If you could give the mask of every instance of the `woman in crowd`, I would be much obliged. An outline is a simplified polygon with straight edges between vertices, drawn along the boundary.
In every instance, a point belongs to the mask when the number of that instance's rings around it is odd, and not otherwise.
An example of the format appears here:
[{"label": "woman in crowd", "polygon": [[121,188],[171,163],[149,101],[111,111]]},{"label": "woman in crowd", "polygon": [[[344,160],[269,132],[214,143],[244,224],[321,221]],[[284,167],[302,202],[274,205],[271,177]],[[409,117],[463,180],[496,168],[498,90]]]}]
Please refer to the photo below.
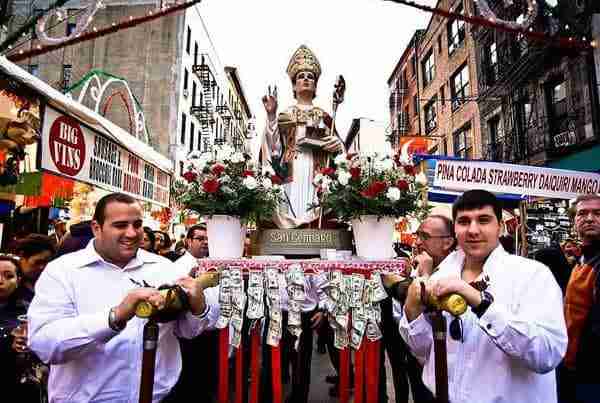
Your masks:
[{"label": "woman in crowd", "polygon": [[21,268],[18,256],[0,254],[0,372],[0,390],[10,391],[23,402],[35,402],[40,401],[40,387],[29,382],[21,383],[20,379],[24,369],[18,362],[19,355],[25,347],[12,336],[19,323],[18,317],[27,313],[27,305],[18,296],[17,290],[22,278]]},{"label": "woman in crowd", "polygon": [[144,226],[143,229],[144,234],[142,243],[141,248],[149,252],[154,253],[155,253],[155,249],[156,239],[154,232],[150,227]]},{"label": "woman in crowd", "polygon": [[155,253],[156,253],[174,262],[176,260],[181,256],[175,252],[171,250],[172,244],[171,238],[166,232],[160,231],[154,231],[156,239],[155,244]]}]

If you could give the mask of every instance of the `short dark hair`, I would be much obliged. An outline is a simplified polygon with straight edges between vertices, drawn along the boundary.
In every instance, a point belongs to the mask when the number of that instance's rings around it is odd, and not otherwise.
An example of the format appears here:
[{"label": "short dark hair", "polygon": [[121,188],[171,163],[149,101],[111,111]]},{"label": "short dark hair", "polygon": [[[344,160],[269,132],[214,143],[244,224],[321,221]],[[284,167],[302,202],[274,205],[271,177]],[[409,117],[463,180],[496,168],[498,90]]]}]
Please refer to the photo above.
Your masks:
[{"label": "short dark hair", "polygon": [[16,273],[17,277],[21,278],[23,274],[22,271],[21,265],[18,256],[16,256],[8,254],[0,254],[0,261],[6,261],[11,263],[15,266],[16,270]]},{"label": "short dark hair", "polygon": [[192,226],[188,229],[186,237],[187,239],[191,239],[194,235],[194,232],[197,230],[206,231],[207,229],[206,225],[204,224],[197,224]]},{"label": "short dark hair", "polygon": [[107,195],[103,197],[97,202],[93,218],[101,227],[105,221],[106,213],[106,208],[108,204],[112,202],[116,202],[128,204],[133,204],[137,203],[137,200],[131,196],[123,193],[116,192]]},{"label": "short dark hair", "polygon": [[499,223],[502,219],[502,205],[500,200],[492,193],[481,189],[474,189],[463,193],[453,204],[452,211],[453,219],[455,222],[458,212],[463,211],[479,209],[487,206],[491,206]]},{"label": "short dark hair", "polygon": [[53,256],[56,251],[53,243],[50,237],[42,234],[30,234],[23,239],[19,241],[15,249],[16,253],[25,258],[29,258],[32,256],[45,251],[49,251]]}]

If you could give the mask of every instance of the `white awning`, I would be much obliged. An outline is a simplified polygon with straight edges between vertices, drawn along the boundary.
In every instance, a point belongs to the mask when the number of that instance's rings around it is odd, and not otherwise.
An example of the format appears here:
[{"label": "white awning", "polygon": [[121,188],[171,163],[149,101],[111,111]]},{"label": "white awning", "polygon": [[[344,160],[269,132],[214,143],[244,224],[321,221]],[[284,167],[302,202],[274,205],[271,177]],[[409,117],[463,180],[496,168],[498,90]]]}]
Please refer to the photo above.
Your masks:
[{"label": "white awning", "polygon": [[0,55],[0,70],[10,76],[38,92],[45,97],[48,103],[58,109],[65,113],[73,116],[89,126],[113,140],[140,158],[171,174],[173,173],[173,168],[172,161],[135,137],[99,114],[58,91],[43,81],[36,77],[9,61],[4,57]]}]

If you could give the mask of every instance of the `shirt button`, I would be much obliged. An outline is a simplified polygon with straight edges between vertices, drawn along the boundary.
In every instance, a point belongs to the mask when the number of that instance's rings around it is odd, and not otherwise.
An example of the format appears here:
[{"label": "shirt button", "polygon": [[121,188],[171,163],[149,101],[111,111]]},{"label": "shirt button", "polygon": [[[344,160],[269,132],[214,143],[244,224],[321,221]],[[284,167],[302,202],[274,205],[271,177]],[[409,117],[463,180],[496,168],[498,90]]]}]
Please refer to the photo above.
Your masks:
[{"label": "shirt button", "polygon": [[492,325],[491,324],[487,324],[486,327],[488,330],[492,329]]}]

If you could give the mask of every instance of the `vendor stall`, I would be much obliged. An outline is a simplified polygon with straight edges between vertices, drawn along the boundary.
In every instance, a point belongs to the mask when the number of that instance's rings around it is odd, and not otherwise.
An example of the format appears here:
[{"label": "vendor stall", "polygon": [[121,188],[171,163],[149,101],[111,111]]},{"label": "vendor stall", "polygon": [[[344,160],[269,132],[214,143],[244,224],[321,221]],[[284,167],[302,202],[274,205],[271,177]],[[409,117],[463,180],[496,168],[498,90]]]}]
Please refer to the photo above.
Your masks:
[{"label": "vendor stall", "polygon": [[[148,218],[157,212],[169,207],[169,194],[172,171],[172,162],[145,143],[134,137],[99,114],[80,104],[0,56],[0,78],[17,92],[24,92],[28,98],[36,97],[34,112],[38,124],[34,129],[40,139],[25,150],[25,156],[20,168],[21,177],[9,192],[16,204],[32,207],[73,207],[72,223],[91,218],[96,200],[108,192],[124,192],[143,202]],[[36,231],[45,231],[48,226],[41,225]]]},{"label": "vendor stall", "polygon": [[461,192],[476,188],[486,190],[496,194],[504,203],[504,207],[511,210],[519,220],[518,231],[512,234],[518,242],[520,253],[529,255],[541,248],[560,243],[571,235],[571,224],[568,212],[569,206],[568,201],[580,195],[600,192],[600,174],[549,168],[473,160],[462,160],[449,157],[431,156],[419,156],[425,165],[431,185],[428,196],[431,201],[451,203]]}]

